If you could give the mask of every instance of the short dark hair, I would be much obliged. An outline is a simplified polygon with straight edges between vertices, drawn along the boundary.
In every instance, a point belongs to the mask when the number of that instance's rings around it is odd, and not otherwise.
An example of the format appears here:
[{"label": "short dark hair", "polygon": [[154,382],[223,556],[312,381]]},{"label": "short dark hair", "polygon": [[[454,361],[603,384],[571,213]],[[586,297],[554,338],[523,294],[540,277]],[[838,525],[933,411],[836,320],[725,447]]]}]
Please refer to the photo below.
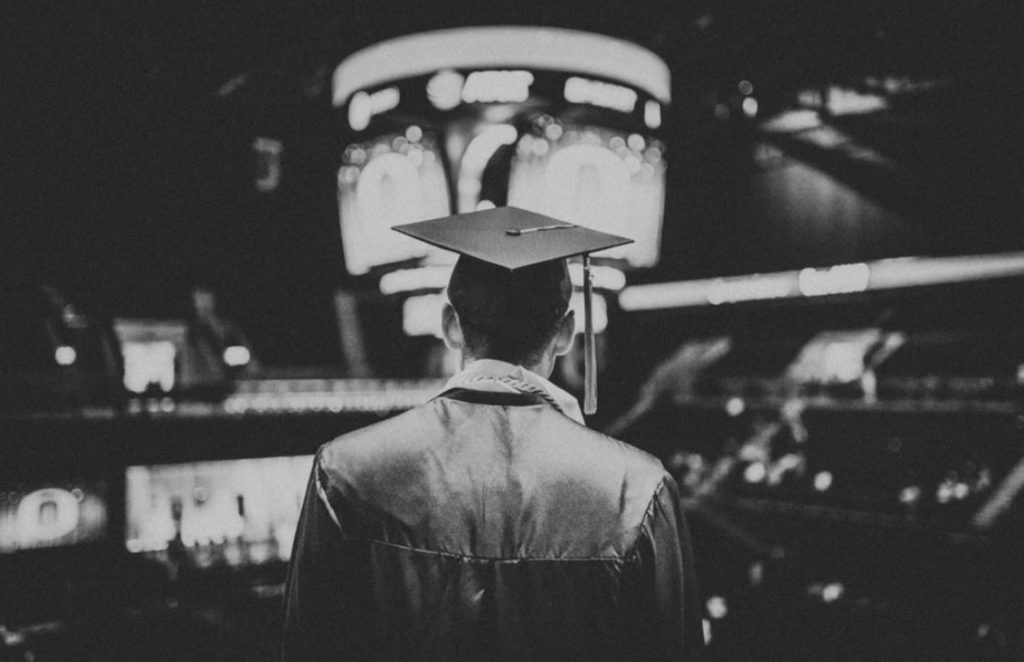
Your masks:
[{"label": "short dark hair", "polygon": [[468,256],[460,256],[448,286],[448,297],[459,318],[466,350],[475,357],[496,359],[518,364],[529,364],[537,361],[546,346],[558,331],[560,323],[568,308],[572,292],[566,261],[559,260],[533,265],[512,271]]}]

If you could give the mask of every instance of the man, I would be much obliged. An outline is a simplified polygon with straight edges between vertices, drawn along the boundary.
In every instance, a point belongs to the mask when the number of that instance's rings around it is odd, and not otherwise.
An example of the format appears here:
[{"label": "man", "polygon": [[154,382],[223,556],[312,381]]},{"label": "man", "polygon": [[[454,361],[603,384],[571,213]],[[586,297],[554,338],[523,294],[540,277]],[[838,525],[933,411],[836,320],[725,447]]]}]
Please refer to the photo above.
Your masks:
[{"label": "man", "polygon": [[564,257],[627,241],[518,210],[502,208],[399,228],[421,239],[462,253],[451,278],[442,323],[446,344],[462,353],[462,370],[438,397],[401,415],[338,438],[317,453],[294,546],[287,588],[283,660],[685,660],[703,644],[690,547],[674,481],[655,458],[585,427],[576,400],[547,380],[556,358],[570,350],[576,324],[569,303],[572,288]]}]

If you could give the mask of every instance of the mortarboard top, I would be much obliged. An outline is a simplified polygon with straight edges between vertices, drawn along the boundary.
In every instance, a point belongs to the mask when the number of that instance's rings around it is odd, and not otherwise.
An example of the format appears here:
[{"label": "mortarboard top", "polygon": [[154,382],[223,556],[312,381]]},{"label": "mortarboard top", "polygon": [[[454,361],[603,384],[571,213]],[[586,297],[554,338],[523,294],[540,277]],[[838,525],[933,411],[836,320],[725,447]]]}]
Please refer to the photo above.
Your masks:
[{"label": "mortarboard top", "polygon": [[596,412],[596,358],[591,307],[590,253],[632,243],[631,239],[560,221],[551,217],[514,207],[501,207],[397,226],[392,229],[429,244],[496,265],[512,272],[523,267],[583,255],[584,270],[586,392],[584,406],[585,414]]},{"label": "mortarboard top", "polygon": [[514,207],[501,207],[392,227],[397,231],[432,245],[494,264],[512,271],[535,264],[582,255],[630,243],[632,239],[605,233],[557,220],[551,217]]}]

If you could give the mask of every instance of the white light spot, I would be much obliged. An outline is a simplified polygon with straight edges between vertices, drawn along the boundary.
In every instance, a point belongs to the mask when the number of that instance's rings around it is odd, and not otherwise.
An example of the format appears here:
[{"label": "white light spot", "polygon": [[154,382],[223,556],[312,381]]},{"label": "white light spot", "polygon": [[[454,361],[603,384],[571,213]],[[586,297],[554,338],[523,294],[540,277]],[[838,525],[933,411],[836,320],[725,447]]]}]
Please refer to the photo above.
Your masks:
[{"label": "white light spot", "polygon": [[745,410],[745,402],[743,398],[737,397],[733,397],[726,402],[725,409],[728,414],[733,417],[740,416]]},{"label": "white light spot", "polygon": [[758,483],[763,482],[767,474],[766,466],[760,462],[754,462],[747,466],[744,472],[744,480],[749,483]]},{"label": "white light spot", "polygon": [[911,485],[906,487],[901,490],[899,497],[900,502],[906,505],[911,505],[917,502],[921,496],[921,491],[920,487]]},{"label": "white light spot", "polygon": [[419,126],[415,125],[411,125],[406,129],[405,136],[408,141],[414,143],[418,142],[422,139],[423,135],[423,131]]},{"label": "white light spot", "polygon": [[756,117],[758,110],[758,103],[756,99],[752,97],[746,97],[742,103],[742,108],[744,112],[748,117],[752,118]]},{"label": "white light spot", "polygon": [[60,345],[55,351],[55,360],[58,365],[67,366],[74,364],[77,359],[77,352],[73,347],[66,345]]},{"label": "white light spot", "polygon": [[825,585],[822,590],[822,600],[827,603],[835,602],[837,600],[844,594],[844,586],[840,583],[834,582]]},{"label": "white light spot", "polygon": [[235,345],[225,348],[223,355],[224,362],[229,366],[236,367],[243,366],[249,363],[251,359],[250,351],[244,346]]},{"label": "white light spot", "polygon": [[627,142],[628,146],[633,150],[637,152],[641,152],[644,148],[646,143],[642,136],[638,134],[632,134],[628,137]]},{"label": "white light spot", "polygon": [[707,612],[712,619],[719,619],[723,618],[727,615],[728,611],[727,603],[724,597],[720,596],[713,596],[707,600],[706,606]]},{"label": "white light spot", "polygon": [[764,565],[760,562],[753,562],[748,569],[748,576],[751,586],[757,586],[762,583],[764,575]]},{"label": "white light spot", "polygon": [[833,482],[833,477],[831,473],[827,471],[821,471],[814,476],[814,489],[820,492],[825,492],[830,488]]}]

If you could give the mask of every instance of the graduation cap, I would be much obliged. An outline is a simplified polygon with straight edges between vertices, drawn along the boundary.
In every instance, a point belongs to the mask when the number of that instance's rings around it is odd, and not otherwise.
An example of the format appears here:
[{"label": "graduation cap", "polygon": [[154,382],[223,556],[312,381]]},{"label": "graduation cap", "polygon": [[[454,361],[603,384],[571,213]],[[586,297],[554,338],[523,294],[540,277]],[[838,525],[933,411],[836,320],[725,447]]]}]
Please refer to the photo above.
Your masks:
[{"label": "graduation cap", "polygon": [[596,360],[591,303],[592,289],[589,253],[632,243],[632,239],[601,232],[514,207],[501,207],[397,226],[392,229],[429,244],[473,258],[506,270],[511,274],[526,267],[582,255],[584,272],[585,362],[586,368],[584,411],[588,414],[596,412]]}]

